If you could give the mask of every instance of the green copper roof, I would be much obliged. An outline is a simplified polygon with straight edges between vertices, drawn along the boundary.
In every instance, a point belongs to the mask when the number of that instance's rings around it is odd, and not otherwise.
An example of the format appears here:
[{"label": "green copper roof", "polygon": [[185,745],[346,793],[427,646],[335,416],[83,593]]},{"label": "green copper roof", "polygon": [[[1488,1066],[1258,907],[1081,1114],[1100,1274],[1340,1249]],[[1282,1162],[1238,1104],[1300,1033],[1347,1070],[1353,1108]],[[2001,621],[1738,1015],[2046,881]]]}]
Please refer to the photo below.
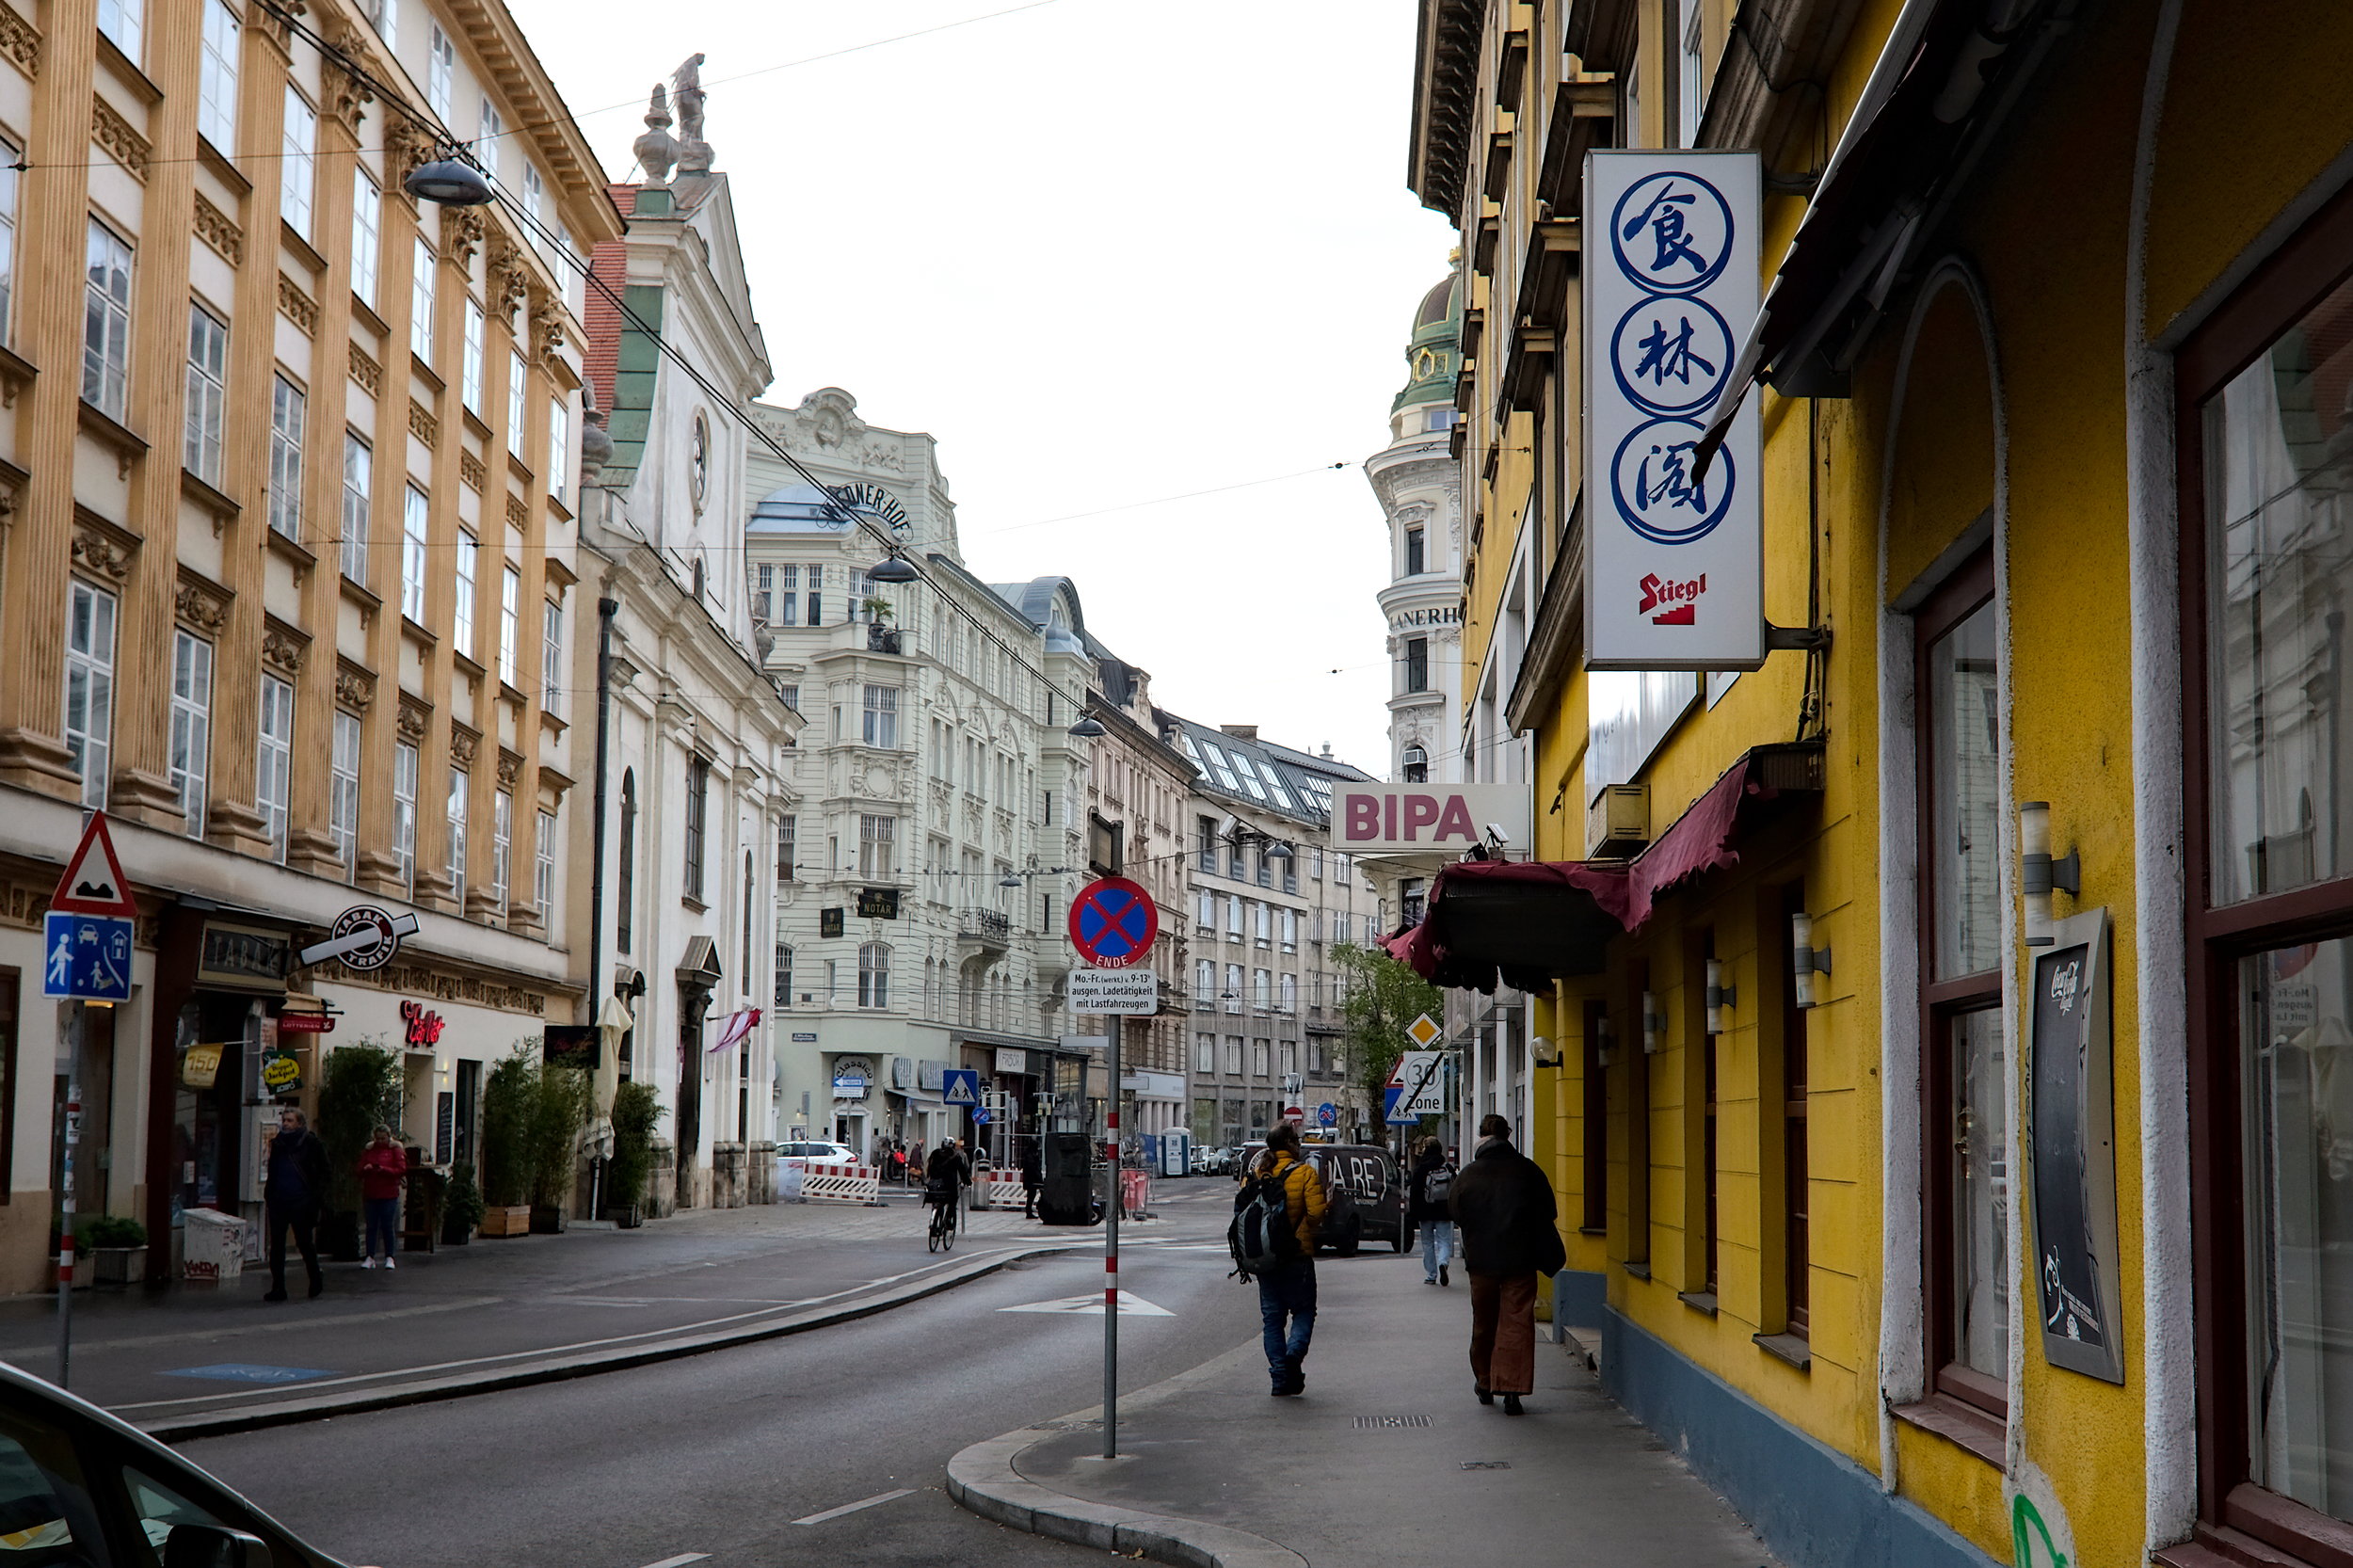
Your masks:
[{"label": "green copper roof", "polygon": [[1417,312],[1414,328],[1406,351],[1410,380],[1392,402],[1392,414],[1410,406],[1452,402],[1459,359],[1462,310],[1460,277],[1458,272],[1435,284],[1425,296]]}]

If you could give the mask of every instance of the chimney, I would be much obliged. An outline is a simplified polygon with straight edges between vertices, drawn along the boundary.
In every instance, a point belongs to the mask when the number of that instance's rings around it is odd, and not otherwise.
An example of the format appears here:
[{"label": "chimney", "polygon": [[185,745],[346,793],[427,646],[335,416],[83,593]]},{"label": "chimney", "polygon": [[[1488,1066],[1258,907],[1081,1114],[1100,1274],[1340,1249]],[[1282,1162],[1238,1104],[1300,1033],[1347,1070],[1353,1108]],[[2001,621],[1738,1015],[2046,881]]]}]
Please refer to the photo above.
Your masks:
[{"label": "chimney", "polygon": [[1241,740],[1256,741],[1257,737],[1257,727],[1254,725],[1226,724],[1220,727],[1223,733]]},{"label": "chimney", "polygon": [[1334,756],[1333,747],[1328,741],[1322,744],[1321,756],[1325,760],[1332,760]]}]

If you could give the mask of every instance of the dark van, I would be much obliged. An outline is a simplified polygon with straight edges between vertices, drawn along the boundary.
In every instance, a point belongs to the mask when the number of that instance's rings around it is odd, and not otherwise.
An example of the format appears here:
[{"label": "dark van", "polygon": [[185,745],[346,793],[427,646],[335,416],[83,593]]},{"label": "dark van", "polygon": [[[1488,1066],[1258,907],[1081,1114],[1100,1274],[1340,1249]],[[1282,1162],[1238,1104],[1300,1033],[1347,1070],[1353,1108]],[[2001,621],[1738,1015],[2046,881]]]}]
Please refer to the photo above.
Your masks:
[{"label": "dark van", "polygon": [[[1408,1214],[1403,1175],[1395,1156],[1382,1146],[1340,1144],[1307,1144],[1301,1153],[1324,1182],[1329,1205],[1319,1247],[1353,1256],[1367,1240],[1388,1241],[1398,1253],[1404,1253],[1413,1242],[1413,1225]],[[1255,1141],[1241,1147],[1238,1177],[1253,1169],[1266,1145]]]}]

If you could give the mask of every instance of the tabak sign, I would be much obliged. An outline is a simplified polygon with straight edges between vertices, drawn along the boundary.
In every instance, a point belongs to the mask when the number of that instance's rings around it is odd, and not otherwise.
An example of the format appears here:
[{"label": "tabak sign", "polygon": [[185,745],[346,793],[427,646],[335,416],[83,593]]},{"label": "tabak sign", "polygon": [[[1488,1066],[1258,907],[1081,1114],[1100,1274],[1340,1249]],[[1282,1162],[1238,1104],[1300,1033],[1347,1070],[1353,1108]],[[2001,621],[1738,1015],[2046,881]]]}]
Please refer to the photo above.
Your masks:
[{"label": "tabak sign", "polygon": [[1506,846],[1525,853],[1530,842],[1529,787],[1519,784],[1367,784],[1334,787],[1333,848],[1348,852],[1432,852],[1458,854],[1487,839],[1490,826],[1500,829]]},{"label": "tabak sign", "polygon": [[1728,386],[1758,307],[1759,165],[1754,153],[1644,151],[1591,152],[1586,172],[1584,321],[1588,496],[1587,634],[1590,668],[1611,670],[1753,669],[1764,661],[1763,556],[1756,399],[1747,399],[1704,472],[1695,455],[1712,410]]}]

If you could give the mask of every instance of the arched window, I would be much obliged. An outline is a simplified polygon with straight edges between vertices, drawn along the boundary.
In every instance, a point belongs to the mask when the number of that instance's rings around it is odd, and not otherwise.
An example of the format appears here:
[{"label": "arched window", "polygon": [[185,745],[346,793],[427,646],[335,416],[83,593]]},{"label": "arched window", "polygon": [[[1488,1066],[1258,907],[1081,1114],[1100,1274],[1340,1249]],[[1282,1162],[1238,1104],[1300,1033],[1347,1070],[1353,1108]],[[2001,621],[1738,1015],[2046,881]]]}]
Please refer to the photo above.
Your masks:
[{"label": "arched window", "polygon": [[627,953],[632,950],[634,869],[634,837],[637,810],[632,770],[625,770],[621,790],[616,899],[616,946],[620,952]]},{"label": "arched window", "polygon": [[775,1006],[780,1010],[791,1008],[793,1001],[793,948],[788,943],[779,941],[775,947]]},{"label": "arched window", "polygon": [[888,1006],[890,948],[884,943],[869,943],[861,946],[859,952],[858,1004],[861,1008],[882,1009]]},{"label": "arched window", "polygon": [[699,602],[705,597],[706,584],[706,567],[703,558],[698,554],[692,564],[692,585],[694,598]]},{"label": "arched window", "polygon": [[1427,754],[1424,748],[1418,745],[1413,745],[1405,748],[1401,758],[1403,782],[1419,783],[1427,782],[1428,776]]}]

